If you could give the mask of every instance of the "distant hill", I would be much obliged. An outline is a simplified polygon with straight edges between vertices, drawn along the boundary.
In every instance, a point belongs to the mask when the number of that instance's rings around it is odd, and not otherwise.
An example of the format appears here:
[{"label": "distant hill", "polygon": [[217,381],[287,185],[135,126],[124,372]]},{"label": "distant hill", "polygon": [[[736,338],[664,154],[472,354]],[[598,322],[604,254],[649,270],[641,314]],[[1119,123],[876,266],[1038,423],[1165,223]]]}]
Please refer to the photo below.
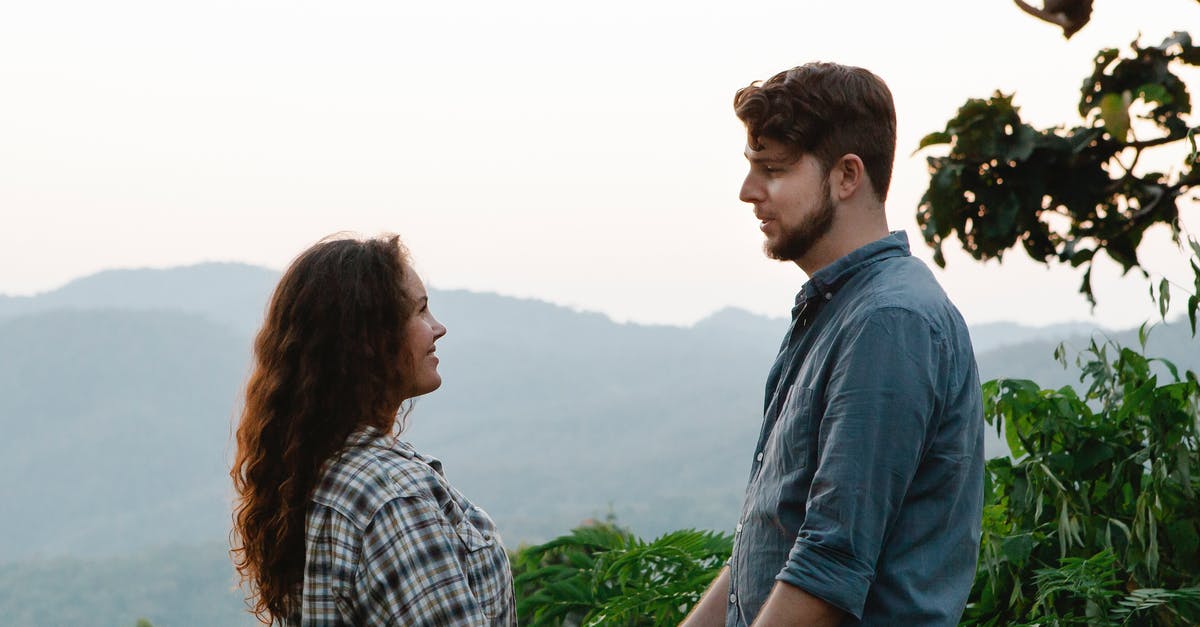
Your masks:
[{"label": "distant hill", "polygon": [[973,346],[977,354],[983,354],[993,350],[1007,346],[1027,344],[1031,342],[1046,341],[1058,342],[1071,338],[1087,337],[1096,332],[1104,332],[1102,328],[1094,324],[1083,322],[1062,323],[1043,326],[1032,326],[1006,322],[996,322],[984,324],[974,325],[970,329]]},{"label": "distant hill", "polygon": [[166,269],[128,269],[104,271],[72,281],[60,288],[44,294],[20,297],[0,295],[0,319],[54,310],[76,309],[162,310],[197,314],[227,325],[240,334],[252,334],[261,323],[267,300],[279,277],[279,272],[260,267],[237,263],[206,263],[190,266]]},{"label": "distant hill", "polygon": [[[198,314],[229,325],[238,333],[252,334],[260,325],[268,297],[280,275],[275,270],[239,263],[205,263],[196,265],[164,269],[124,269],[104,271],[75,280],[53,291],[32,296],[0,296],[0,319],[59,309],[165,310]],[[977,353],[1036,340],[1059,340],[1074,336],[1085,336],[1102,328],[1086,322],[1061,323],[1038,327],[1006,322],[971,325],[972,340]],[[731,330],[759,334],[787,326],[786,311],[779,317],[766,317],[728,306],[694,325],[717,334]],[[494,303],[506,300],[540,301],[513,299],[493,294],[473,293]],[[599,320],[608,320],[602,314],[564,310],[571,313]]]},{"label": "distant hill", "polygon": [[[0,297],[0,487],[5,513],[0,519],[0,615],[5,625],[133,624],[141,616],[156,625],[253,624],[236,593],[225,547],[229,526],[231,431],[250,358],[250,344],[277,273],[238,264],[207,264],[182,269],[106,271],[36,297]],[[559,535],[585,518],[613,513],[643,536],[688,526],[728,529],[734,522],[760,421],[763,381],[789,321],[727,308],[689,327],[616,324],[603,315],[486,293],[431,290],[431,306],[450,332],[439,344],[444,388],[415,402],[406,436],[424,451],[441,458],[452,481],[496,518],[510,547]],[[1091,326],[1083,323],[1042,328],[996,322],[971,328],[982,377],[1031,378],[1048,387],[1075,384],[1077,375],[1053,362],[1054,347],[1064,339],[1073,354],[1086,347]],[[1200,371],[1200,350],[1183,325],[1166,325],[1152,332],[1147,352]],[[989,429],[988,453],[1004,454],[1004,447]],[[1107,335],[1135,346],[1136,330]]]},{"label": "distant hill", "polygon": [[156,627],[237,626],[251,627],[259,624],[243,607],[243,595],[233,587],[235,575],[223,544],[204,544],[197,546],[169,546],[132,555],[99,559],[64,558],[6,565],[0,572],[0,614],[6,627],[63,627],[94,626],[133,627],[143,617]]},{"label": "distant hill", "polygon": [[0,321],[0,433],[0,502],[6,503],[0,540],[0,558],[121,553],[174,542],[223,542],[228,521],[227,454],[231,414],[249,354],[245,338],[206,318],[186,313],[64,310]]},{"label": "distant hill", "polygon": [[[760,419],[763,382],[788,321],[727,308],[690,327],[617,324],[601,314],[580,312],[539,301],[457,290],[431,290],[432,308],[450,330],[439,346],[445,384],[440,391],[415,401],[407,435],[421,450],[442,458],[453,482],[492,513],[510,545],[544,539],[611,508],[623,522],[648,535],[684,525],[727,529],[735,519]],[[0,535],[0,561],[124,554],[173,543],[220,543],[228,532],[230,432],[250,358],[250,341],[277,275],[269,270],[234,264],[208,264],[172,270],[112,271],[82,279],[43,296],[0,299],[0,423],[7,437],[0,441],[0,497],[8,508]],[[1043,329],[994,323],[971,329],[977,345],[982,376],[1031,378],[1055,386],[1072,380],[1051,358],[1058,337]],[[1152,333],[1151,352],[1158,349],[1197,370],[1195,343],[1175,326]],[[998,440],[990,436],[989,453],[1003,453]],[[1084,331],[1081,324],[1054,332]]]},{"label": "distant hill", "polygon": [[[1093,338],[1099,345],[1110,340],[1122,346],[1138,348],[1139,344],[1138,329],[1120,331],[1097,332],[1093,335],[1075,335],[1003,346],[977,355],[981,376],[984,380],[1002,377],[1030,379],[1047,388],[1056,389],[1068,385],[1079,386],[1079,369],[1075,367],[1078,356],[1087,350]],[[1150,326],[1145,351],[1147,355],[1168,360],[1178,366],[1181,373],[1186,370],[1200,371],[1200,339],[1192,337],[1188,325],[1184,320],[1168,324],[1160,323]],[[1064,368],[1053,359],[1055,348],[1061,343],[1065,346],[1069,368]],[[1109,361],[1117,356],[1112,349],[1108,349]]]},{"label": "distant hill", "polygon": [[[739,340],[739,333],[615,324],[607,318],[534,301],[460,291],[433,291],[434,310],[451,330],[439,346],[446,384],[436,395],[416,400],[408,437],[424,450],[443,458],[454,483],[490,510],[512,542],[542,540],[613,506],[624,521],[644,529],[663,529],[687,518],[691,524],[724,528],[737,509],[737,494],[756,433],[760,391],[775,341]],[[74,283],[47,297],[21,300],[22,311],[0,319],[0,427],[13,436],[0,445],[0,471],[19,480],[3,482],[0,495],[17,513],[2,524],[0,561],[45,556],[119,554],[172,542],[224,540],[228,527],[230,428],[249,363],[250,324],[222,324],[211,303],[233,301],[232,296],[205,298],[203,288],[189,289],[188,277],[212,275],[190,267],[178,280],[154,270],[152,282],[127,271],[112,275],[158,286],[156,294],[132,299],[136,307],[110,309],[119,287],[82,290]],[[245,295],[262,275],[251,269],[244,284],[227,275],[216,284]],[[261,311],[262,306],[243,301],[242,311]],[[771,337],[783,331],[768,321]]]}]

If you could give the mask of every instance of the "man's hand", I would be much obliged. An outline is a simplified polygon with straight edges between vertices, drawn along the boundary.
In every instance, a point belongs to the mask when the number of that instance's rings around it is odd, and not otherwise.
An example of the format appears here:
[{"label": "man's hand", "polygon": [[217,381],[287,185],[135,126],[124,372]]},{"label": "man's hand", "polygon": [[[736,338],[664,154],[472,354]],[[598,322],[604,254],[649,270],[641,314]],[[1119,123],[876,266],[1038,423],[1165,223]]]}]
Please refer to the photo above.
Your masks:
[{"label": "man's hand", "polygon": [[840,624],[845,616],[844,611],[797,587],[778,580],[754,623],[754,627],[776,627],[793,626],[816,627],[835,627]]},{"label": "man's hand", "polygon": [[685,620],[681,623],[679,627],[723,627],[726,623],[726,614],[728,605],[729,585],[729,568],[725,566]]}]

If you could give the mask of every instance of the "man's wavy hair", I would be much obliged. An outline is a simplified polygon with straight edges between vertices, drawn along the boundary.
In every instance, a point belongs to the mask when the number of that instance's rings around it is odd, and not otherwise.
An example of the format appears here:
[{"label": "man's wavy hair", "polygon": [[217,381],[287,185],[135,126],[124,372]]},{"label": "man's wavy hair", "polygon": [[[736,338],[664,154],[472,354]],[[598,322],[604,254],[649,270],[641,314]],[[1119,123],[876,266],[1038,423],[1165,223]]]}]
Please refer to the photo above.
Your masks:
[{"label": "man's wavy hair", "polygon": [[876,196],[881,201],[886,200],[892,172],[896,140],[896,115],[891,92],[879,77],[862,68],[819,62],[796,67],[777,74],[765,82],[757,81],[739,90],[734,99],[735,112],[747,127],[748,145],[755,150],[761,149],[763,138],[776,141],[791,149],[797,158],[804,154],[812,154],[827,172],[845,154],[855,154],[862,160]]},{"label": "man's wavy hair", "polygon": [[231,472],[236,495],[230,551],[252,611],[263,623],[281,623],[296,610],[305,561],[305,528],[307,504],[324,463],[338,452],[349,434],[360,426],[371,426],[385,434],[393,428],[406,393],[405,328],[417,305],[403,287],[409,269],[408,254],[396,235],[360,240],[335,235],[302,252],[284,273],[274,293],[254,345],[255,364],[245,392],[245,405],[236,434],[237,449]]}]

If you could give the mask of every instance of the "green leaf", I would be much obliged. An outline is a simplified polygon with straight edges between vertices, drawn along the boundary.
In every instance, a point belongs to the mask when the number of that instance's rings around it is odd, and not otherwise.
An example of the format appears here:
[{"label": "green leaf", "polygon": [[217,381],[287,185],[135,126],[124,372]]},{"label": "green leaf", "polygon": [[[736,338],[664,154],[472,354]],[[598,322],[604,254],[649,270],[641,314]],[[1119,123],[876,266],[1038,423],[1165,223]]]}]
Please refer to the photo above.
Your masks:
[{"label": "green leaf", "polygon": [[1197,530],[1197,519],[1191,519],[1179,520],[1169,523],[1166,528],[1168,538],[1178,558],[1192,557],[1200,547],[1200,535]]},{"label": "green leaf", "polygon": [[1171,95],[1162,84],[1151,83],[1140,86],[1136,91],[1136,95],[1144,101],[1148,103],[1152,102],[1161,105],[1168,105],[1172,103],[1173,99]]},{"label": "green leaf", "polygon": [[1188,307],[1187,307],[1190,326],[1192,335],[1195,337],[1197,325],[1197,311],[1200,310],[1200,296],[1196,295],[1192,295],[1188,300]]},{"label": "green leaf", "polygon": [[1080,287],[1078,291],[1085,296],[1089,303],[1094,307],[1096,303],[1091,283],[1091,277],[1092,269],[1090,265],[1086,271],[1085,271],[1081,281]]},{"label": "green leaf", "polygon": [[1126,142],[1130,126],[1130,118],[1128,108],[1129,102],[1129,92],[1122,93],[1107,93],[1100,99],[1100,115],[1106,129],[1113,138],[1121,142]]},{"label": "green leaf", "polygon": [[1056,347],[1053,353],[1054,358],[1063,368],[1067,367],[1066,350],[1064,343],[1060,342]]},{"label": "green leaf", "polygon": [[1084,472],[1090,470],[1096,466],[1111,459],[1115,456],[1115,452],[1113,448],[1104,442],[1097,440],[1090,440],[1072,455],[1075,467],[1078,472]]},{"label": "green leaf", "polygon": [[923,137],[920,141],[918,147],[913,153],[932,145],[949,144],[952,139],[952,135],[947,132],[932,132]]},{"label": "green leaf", "polygon": [[1104,128],[1075,128],[1066,140],[1071,154],[1082,154],[1097,140],[1104,134]]},{"label": "green leaf", "polygon": [[1020,567],[1024,565],[1028,560],[1037,543],[1029,532],[1019,535],[1007,537],[1001,543],[1001,551],[1007,560],[1015,566]]},{"label": "green leaf", "polygon": [[1018,162],[1022,162],[1029,159],[1035,149],[1038,136],[1038,132],[1026,124],[1022,124],[1016,127],[1013,136],[1013,142],[1006,152],[1005,156],[1010,160]]},{"label": "green leaf", "polygon": [[1095,253],[1095,249],[1080,249],[1072,253],[1070,257],[1070,262],[1073,267],[1077,267],[1087,262],[1091,261]]},{"label": "green leaf", "polygon": [[1164,277],[1160,282],[1159,286],[1158,305],[1161,317],[1164,321],[1169,308],[1170,300],[1170,286],[1169,281]]}]

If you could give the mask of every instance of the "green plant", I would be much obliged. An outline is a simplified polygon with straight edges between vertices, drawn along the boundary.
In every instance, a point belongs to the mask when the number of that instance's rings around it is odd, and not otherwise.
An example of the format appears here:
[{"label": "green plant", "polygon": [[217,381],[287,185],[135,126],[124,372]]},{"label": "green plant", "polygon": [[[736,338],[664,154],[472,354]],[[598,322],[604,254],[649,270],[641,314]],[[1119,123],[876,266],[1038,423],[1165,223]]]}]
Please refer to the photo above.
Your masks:
[{"label": "green plant", "polygon": [[571,533],[541,545],[520,550],[514,560],[520,622],[527,625],[621,625],[632,626],[677,624],[717,575],[731,551],[733,539],[726,534],[707,531],[683,530],[669,533],[649,542],[641,540],[628,531],[608,522],[576,528]]},{"label": "green plant", "polygon": [[[997,259],[1019,243],[1029,257],[1045,264],[1053,260],[1085,268],[1080,290],[1094,304],[1091,275],[1094,256],[1102,250],[1126,271],[1142,268],[1137,253],[1148,228],[1165,224],[1184,253],[1191,255],[1194,285],[1178,287],[1192,291],[1186,307],[1195,333],[1200,296],[1200,243],[1189,237],[1190,252],[1182,246],[1179,204],[1200,182],[1200,156],[1196,151],[1195,131],[1186,121],[1192,109],[1187,87],[1175,71],[1182,66],[1200,67],[1200,49],[1186,32],[1177,32],[1157,45],[1131,44],[1131,54],[1123,56],[1115,48],[1098,51],[1092,74],[1083,81],[1078,109],[1084,124],[1070,128],[1037,129],[1022,121],[1012,95],[997,93],[990,98],[968,100],[942,130],[923,137],[917,150],[944,144],[947,153],[928,157],[931,180],[918,208],[917,220],[939,266],[946,265],[941,246],[953,234],[967,253],[980,260]],[[1143,171],[1137,167],[1144,152],[1157,149],[1176,150],[1180,165],[1166,172]],[[1169,300],[1168,281],[1159,282],[1159,299]]]},{"label": "green plant", "polygon": [[1200,499],[1195,491],[1200,462],[1200,383],[1192,371],[1181,375],[1171,362],[1148,358],[1131,349],[1094,341],[1077,362],[1087,391],[1081,398],[1072,387],[1045,391],[1032,381],[1003,379],[984,383],[985,418],[1005,436],[1013,455],[987,462],[985,507],[979,569],[964,620],[967,625],[1092,624],[1195,625],[1200,616]]}]

